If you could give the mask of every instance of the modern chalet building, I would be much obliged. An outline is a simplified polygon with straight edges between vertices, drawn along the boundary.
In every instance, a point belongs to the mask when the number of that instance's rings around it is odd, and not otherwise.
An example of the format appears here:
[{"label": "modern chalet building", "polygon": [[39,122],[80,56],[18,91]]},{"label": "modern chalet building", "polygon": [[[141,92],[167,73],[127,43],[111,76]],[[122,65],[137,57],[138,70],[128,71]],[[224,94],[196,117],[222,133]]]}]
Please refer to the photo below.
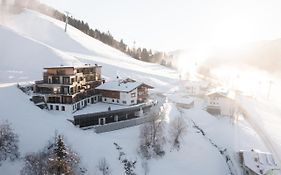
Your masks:
[{"label": "modern chalet building", "polygon": [[95,65],[93,66],[88,64],[80,67],[68,66],[50,67],[44,68],[43,76],[43,80],[35,82],[33,89],[34,93],[44,97],[44,102],[47,106],[49,110],[64,111],[74,112],[84,107],[89,103],[94,103],[99,101],[100,96],[95,88],[101,84],[102,84],[101,73],[101,66]]}]

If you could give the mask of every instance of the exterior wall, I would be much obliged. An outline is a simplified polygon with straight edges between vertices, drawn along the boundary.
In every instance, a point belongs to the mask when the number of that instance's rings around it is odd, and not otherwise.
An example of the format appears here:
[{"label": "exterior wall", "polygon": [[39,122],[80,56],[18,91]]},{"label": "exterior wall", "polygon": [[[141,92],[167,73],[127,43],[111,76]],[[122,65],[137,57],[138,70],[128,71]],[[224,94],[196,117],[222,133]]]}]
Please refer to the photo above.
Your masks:
[{"label": "exterior wall", "polygon": [[102,98],[102,102],[106,103],[115,104],[124,105],[128,106],[137,104],[138,103],[137,98],[138,100],[138,94],[137,88],[130,92],[126,92],[108,91],[104,90],[100,91],[101,93]]},{"label": "exterior wall", "polygon": [[208,108],[219,109],[220,111],[220,115],[225,116],[232,116],[236,110],[235,103],[233,100],[226,97],[218,96],[208,96],[208,104],[207,102]]},{"label": "exterior wall", "polygon": [[206,105],[210,106],[215,107],[220,107],[221,100],[219,99],[222,97],[218,96],[208,96],[207,100],[208,98],[208,104]]},{"label": "exterior wall", "polygon": [[60,70],[62,74],[63,71],[65,75],[71,75],[75,73],[74,70],[74,69],[75,68],[71,67],[62,68],[64,67],[60,68],[49,68],[45,69],[47,70],[47,73],[52,74],[60,74]]},{"label": "exterior wall", "polygon": [[[97,103],[99,100],[100,95],[96,95],[88,98],[86,98],[77,102],[73,104],[68,104],[52,103],[47,103],[48,109],[54,111],[60,111],[69,113],[73,113],[80,109],[84,108],[85,107],[90,104]],[[64,111],[63,109],[64,107]]]},{"label": "exterior wall", "polygon": [[137,101],[139,102],[143,102],[147,100],[148,96],[148,88],[144,86],[142,86],[138,88],[137,91]]},{"label": "exterior wall", "polygon": [[235,111],[235,105],[233,101],[234,100],[232,100],[228,98],[220,98],[220,102],[219,102],[221,106],[221,115],[226,116],[233,116],[233,115]]},{"label": "exterior wall", "polygon": [[[61,111],[69,113],[73,112],[72,111],[72,106],[71,104],[67,104],[51,103],[47,103],[48,109],[52,111]],[[63,109],[64,107],[64,111]]]},{"label": "exterior wall", "polygon": [[137,89],[134,89],[133,91],[126,93],[128,92],[120,92],[120,104],[125,105],[133,105],[137,104],[137,95],[138,97],[137,93],[138,93]]},{"label": "exterior wall", "polygon": [[100,91],[100,92],[103,98],[104,97],[116,99],[120,99],[120,92],[116,91],[101,90]]},{"label": "exterior wall", "polygon": [[119,98],[115,98],[105,97],[102,96],[102,102],[107,103],[113,104],[117,104],[120,105],[121,103],[120,99]]}]

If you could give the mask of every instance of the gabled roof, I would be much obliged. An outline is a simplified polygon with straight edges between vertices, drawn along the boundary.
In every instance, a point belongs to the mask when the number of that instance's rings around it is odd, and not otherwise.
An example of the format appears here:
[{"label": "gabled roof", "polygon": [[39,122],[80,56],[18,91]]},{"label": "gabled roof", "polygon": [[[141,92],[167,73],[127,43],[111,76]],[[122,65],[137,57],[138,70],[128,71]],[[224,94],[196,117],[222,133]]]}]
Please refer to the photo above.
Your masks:
[{"label": "gabled roof", "polygon": [[125,79],[127,80],[118,80],[107,82],[103,84],[102,84],[95,89],[102,90],[116,91],[125,92],[130,92],[135,89],[141,86],[145,86],[149,88],[153,88],[154,87],[145,84],[141,82],[136,82],[136,81],[129,79]]},{"label": "gabled roof", "polygon": [[206,94],[208,96],[216,95],[219,96],[231,99],[235,99],[235,93],[232,91],[228,91],[224,89],[215,89],[211,91]]},{"label": "gabled roof", "polygon": [[270,153],[262,152],[258,150],[253,149],[249,151],[245,151],[243,150],[239,152],[242,153],[242,154],[244,162],[243,162],[245,166],[254,172],[258,175],[263,175],[267,174],[270,170],[279,170],[279,169],[276,162],[275,161],[272,154]]}]

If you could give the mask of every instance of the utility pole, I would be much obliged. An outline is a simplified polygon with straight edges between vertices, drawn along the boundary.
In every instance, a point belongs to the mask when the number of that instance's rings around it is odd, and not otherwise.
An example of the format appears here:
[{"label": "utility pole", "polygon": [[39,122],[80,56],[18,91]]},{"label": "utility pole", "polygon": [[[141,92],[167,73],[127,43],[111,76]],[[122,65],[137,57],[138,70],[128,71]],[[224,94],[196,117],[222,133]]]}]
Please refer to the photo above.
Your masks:
[{"label": "utility pole", "polygon": [[67,11],[65,11],[66,15],[65,26],[65,32],[67,32],[67,28],[69,15],[70,13]]}]

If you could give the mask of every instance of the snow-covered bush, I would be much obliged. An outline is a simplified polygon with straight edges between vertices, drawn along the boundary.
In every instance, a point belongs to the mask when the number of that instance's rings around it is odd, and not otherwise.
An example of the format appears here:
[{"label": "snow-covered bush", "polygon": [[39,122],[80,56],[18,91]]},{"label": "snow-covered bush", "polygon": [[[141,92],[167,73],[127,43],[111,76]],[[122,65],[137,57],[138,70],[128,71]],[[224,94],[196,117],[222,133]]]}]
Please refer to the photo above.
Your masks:
[{"label": "snow-covered bush", "polygon": [[54,140],[49,142],[47,146],[41,151],[37,153],[32,153],[25,156],[24,161],[25,159],[25,164],[21,172],[22,175],[39,175],[50,174],[59,175],[63,174],[68,175],[76,175],[83,174],[85,173],[85,169],[81,168],[80,163],[80,159],[77,153],[76,153],[68,146],[64,143],[64,140],[62,135],[57,135]]},{"label": "snow-covered bush", "polygon": [[18,158],[19,158],[20,154],[18,150],[18,141],[19,143],[18,135],[14,133],[14,132],[10,125],[7,121],[1,122],[0,120],[0,164],[1,166],[1,162],[7,160],[13,161]]},{"label": "snow-covered bush", "polygon": [[183,117],[176,117],[170,124],[170,139],[172,143],[172,147],[178,150],[180,149],[181,141],[181,140],[186,133],[187,133],[187,129],[188,127],[186,122]]}]

